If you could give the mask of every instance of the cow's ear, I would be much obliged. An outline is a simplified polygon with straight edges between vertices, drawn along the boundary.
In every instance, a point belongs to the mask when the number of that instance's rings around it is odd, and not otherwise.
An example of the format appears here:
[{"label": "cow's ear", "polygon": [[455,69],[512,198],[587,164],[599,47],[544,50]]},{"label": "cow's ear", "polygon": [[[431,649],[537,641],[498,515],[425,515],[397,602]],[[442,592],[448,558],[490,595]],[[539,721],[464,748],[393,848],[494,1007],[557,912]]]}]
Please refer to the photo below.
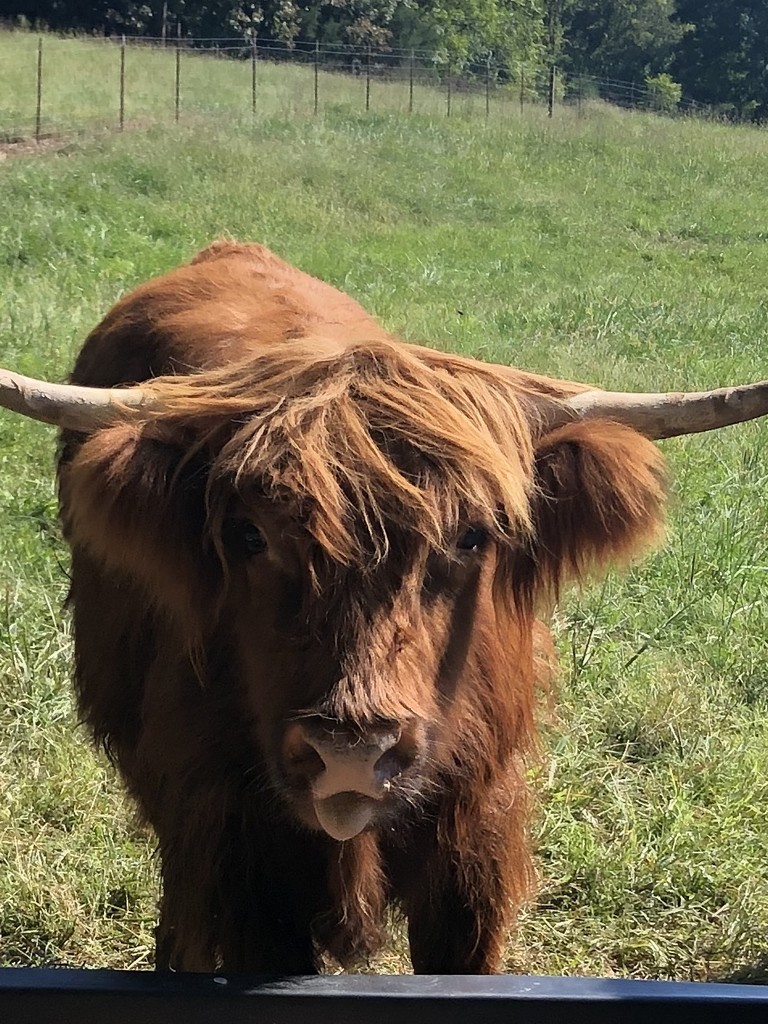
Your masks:
[{"label": "cow's ear", "polygon": [[570,424],[543,437],[535,449],[535,487],[532,499],[532,529],[530,541],[515,574],[521,594],[534,599],[558,597],[561,586],[570,580],[580,580],[612,563],[625,564],[659,539],[663,529],[666,491],[664,467],[660,452],[652,443],[632,429],[609,421]]},{"label": "cow's ear", "polygon": [[198,464],[185,458],[184,448],[152,435],[142,425],[122,424],[96,432],[63,458],[59,471],[59,486],[64,534],[71,545],[84,549],[107,570],[123,575],[144,586],[150,601],[177,615],[189,616],[193,607],[203,605],[219,570],[216,558],[204,543],[205,517],[205,478]]}]

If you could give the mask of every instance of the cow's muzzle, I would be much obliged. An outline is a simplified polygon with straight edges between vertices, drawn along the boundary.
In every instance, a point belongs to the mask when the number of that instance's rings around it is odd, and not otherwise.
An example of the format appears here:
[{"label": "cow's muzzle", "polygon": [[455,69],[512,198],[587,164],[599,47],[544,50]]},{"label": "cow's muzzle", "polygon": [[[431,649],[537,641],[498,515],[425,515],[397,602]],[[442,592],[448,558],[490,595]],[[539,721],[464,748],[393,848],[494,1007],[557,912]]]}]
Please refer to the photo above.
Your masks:
[{"label": "cow's muzzle", "polygon": [[400,777],[416,761],[420,738],[417,726],[388,722],[363,727],[318,717],[296,720],[287,729],[284,742],[284,753],[290,773],[294,778],[301,777],[310,792],[314,813],[321,828],[336,841],[349,839],[361,832],[374,818]]}]

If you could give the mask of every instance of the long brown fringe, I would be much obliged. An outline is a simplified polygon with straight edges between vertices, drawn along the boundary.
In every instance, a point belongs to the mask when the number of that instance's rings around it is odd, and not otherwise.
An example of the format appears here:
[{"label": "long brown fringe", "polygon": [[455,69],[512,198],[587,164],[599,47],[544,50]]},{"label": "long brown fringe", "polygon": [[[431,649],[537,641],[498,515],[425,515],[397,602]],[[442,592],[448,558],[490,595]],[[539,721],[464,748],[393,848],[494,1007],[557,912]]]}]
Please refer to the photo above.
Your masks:
[{"label": "long brown fringe", "polygon": [[348,565],[376,564],[387,555],[389,541],[386,524],[394,520],[438,550],[450,549],[462,521],[484,526],[496,535],[528,533],[533,450],[525,403],[511,382],[469,361],[449,361],[429,367],[415,351],[392,342],[376,341],[330,352],[315,339],[268,347],[238,365],[187,376],[154,379],[148,387],[164,407],[155,424],[163,433],[194,422],[193,449],[214,452],[209,478],[209,495],[214,505],[217,483],[224,481],[247,497],[262,496],[285,504],[333,560]]}]

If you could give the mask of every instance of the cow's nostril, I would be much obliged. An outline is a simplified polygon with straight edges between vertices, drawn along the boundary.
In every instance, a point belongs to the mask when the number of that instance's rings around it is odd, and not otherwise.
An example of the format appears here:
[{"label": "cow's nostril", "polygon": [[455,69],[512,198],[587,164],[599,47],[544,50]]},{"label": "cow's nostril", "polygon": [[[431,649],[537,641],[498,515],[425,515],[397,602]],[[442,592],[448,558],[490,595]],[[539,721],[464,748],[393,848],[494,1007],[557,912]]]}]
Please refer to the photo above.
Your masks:
[{"label": "cow's nostril", "polygon": [[314,749],[325,759],[326,752],[350,752],[358,755],[363,751],[370,753],[378,749],[382,754],[400,742],[403,731],[397,722],[390,722],[367,726],[360,726],[354,723],[327,719],[317,716],[297,721],[289,728],[289,735],[301,740]]},{"label": "cow's nostril", "polygon": [[374,774],[377,780],[385,790],[389,789],[392,782],[400,776],[413,764],[415,757],[409,750],[398,743],[381,755],[374,765]]},{"label": "cow's nostril", "polygon": [[318,748],[305,733],[303,727],[299,724],[295,724],[286,731],[284,743],[285,756],[292,771],[303,775],[310,779],[314,778],[324,770],[325,763]]},{"label": "cow's nostril", "polygon": [[318,717],[293,722],[286,731],[284,745],[287,773],[303,786],[309,785],[316,800],[324,800],[342,793],[354,793],[375,800],[384,797],[398,778],[417,760],[419,748],[418,728],[390,721],[363,727]]},{"label": "cow's nostril", "polygon": [[402,730],[397,726],[392,727],[374,727],[364,733],[362,738],[363,742],[372,746],[379,748],[384,754],[399,744],[402,734]]}]

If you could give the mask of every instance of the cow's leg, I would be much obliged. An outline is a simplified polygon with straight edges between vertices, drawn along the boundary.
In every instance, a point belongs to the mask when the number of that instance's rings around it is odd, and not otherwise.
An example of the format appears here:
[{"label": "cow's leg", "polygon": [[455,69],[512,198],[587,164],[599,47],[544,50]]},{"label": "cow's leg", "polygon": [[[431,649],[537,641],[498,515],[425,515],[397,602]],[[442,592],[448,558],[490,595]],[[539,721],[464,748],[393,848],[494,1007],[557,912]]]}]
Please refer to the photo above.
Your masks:
[{"label": "cow's leg", "polygon": [[259,912],[259,908],[254,906],[252,893],[249,900],[241,896],[248,909],[233,912],[231,907],[223,908],[201,935],[199,929],[192,932],[187,930],[188,921],[178,925],[170,924],[167,913],[163,913],[155,933],[155,970],[206,972],[254,973],[298,975],[318,973],[318,965],[308,923],[299,931],[284,928],[284,922]]},{"label": "cow's leg", "polygon": [[173,871],[167,872],[164,865],[164,883],[159,922],[155,930],[155,969],[159,971],[170,970],[184,972],[210,972],[216,970],[218,965],[214,938],[209,917],[198,905],[199,898],[202,894],[199,889],[194,895],[184,887],[177,886]]},{"label": "cow's leg", "polygon": [[421,974],[493,974],[500,970],[504,943],[511,923],[512,908],[496,902],[495,898],[503,899],[502,887],[488,884],[484,893],[468,892],[457,878],[452,883],[444,877],[442,886],[427,886],[421,898],[413,898],[407,905],[409,945],[414,972]]},{"label": "cow's leg", "polygon": [[524,829],[525,820],[524,791],[509,780],[488,791],[480,798],[451,801],[449,805],[436,808],[434,817],[425,814],[425,820],[399,854],[395,850],[391,860],[394,886],[407,916],[412,965],[416,973],[455,974],[492,974],[501,970],[504,947],[517,909],[530,887],[531,870]]},{"label": "cow's leg", "polygon": [[167,923],[161,910],[160,918],[154,932],[155,940],[155,952],[154,963],[156,971],[170,971],[174,965],[174,948],[174,937],[172,929]]},{"label": "cow's leg", "polygon": [[200,942],[200,936],[190,934],[183,922],[180,929],[170,922],[170,915],[161,909],[160,919],[155,931],[155,971],[206,973],[215,971],[218,967],[217,957],[209,941]]},{"label": "cow's leg", "polygon": [[314,946],[309,915],[297,915],[289,910],[290,894],[284,890],[270,891],[266,889],[256,892],[252,889],[246,898],[243,893],[230,893],[231,897],[219,920],[221,971],[236,973],[246,972],[268,974],[305,975],[318,973],[319,965]]},{"label": "cow's leg", "polygon": [[312,919],[327,906],[326,864],[323,855],[296,833],[279,842],[282,830],[278,822],[254,820],[240,814],[232,814],[217,835],[187,835],[179,842],[161,842],[163,889],[160,920],[156,933],[156,969],[203,972],[213,971],[297,974],[316,974],[319,966],[312,935]]}]

